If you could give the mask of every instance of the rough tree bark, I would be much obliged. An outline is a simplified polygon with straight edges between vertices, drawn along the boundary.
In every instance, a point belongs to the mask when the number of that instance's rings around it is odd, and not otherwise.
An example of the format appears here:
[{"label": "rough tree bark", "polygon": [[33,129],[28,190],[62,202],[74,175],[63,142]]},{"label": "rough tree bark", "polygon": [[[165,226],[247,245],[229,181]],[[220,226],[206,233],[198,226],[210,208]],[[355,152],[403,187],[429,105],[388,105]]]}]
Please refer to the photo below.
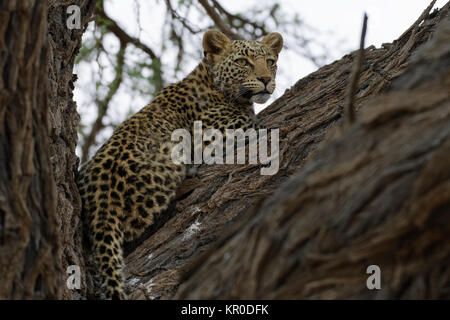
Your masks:
[{"label": "rough tree bark", "polygon": [[[172,217],[131,252],[126,259],[128,284],[131,299],[174,298],[242,298],[259,299],[282,298],[449,298],[450,260],[450,245],[445,239],[449,232],[450,180],[449,158],[450,154],[449,56],[448,15],[450,3],[440,10],[430,13],[431,5],[399,39],[378,49],[371,47],[365,49],[365,58],[355,99],[357,122],[348,127],[341,127],[346,89],[357,52],[350,54],[302,79],[258,116],[267,128],[280,128],[280,169],[275,176],[261,176],[259,165],[229,165],[201,167],[197,178],[187,180],[180,189],[178,202],[161,220]],[[382,272],[383,290],[368,291],[366,287],[366,267],[372,264],[380,265]],[[421,46],[420,54],[414,58],[410,56]]]},{"label": "rough tree bark", "polygon": [[79,117],[72,99],[74,59],[80,46],[83,29],[70,31],[66,26],[66,7],[75,3],[81,10],[81,26],[85,26],[95,6],[95,1],[83,0],[73,1],[0,1],[0,198],[0,299],[37,299],[74,298],[73,293],[65,287],[66,266],[72,264],[83,266],[80,237],[75,235],[80,202],[74,179],[74,173],[77,169],[75,151],[77,140],[76,130]]},{"label": "rough tree bark", "polygon": [[[94,12],[97,0],[50,0],[48,15],[48,39],[50,51],[49,56],[49,86],[50,130],[50,153],[57,190],[57,203],[60,233],[61,234],[63,278],[67,279],[66,268],[70,265],[76,265],[80,267],[82,277],[81,282],[81,291],[69,290],[64,283],[62,299],[73,299],[86,298],[88,294],[87,290],[92,286],[92,280],[86,268],[82,247],[82,233],[80,220],[81,208],[81,199],[74,179],[78,169],[78,158],[74,152],[78,141],[77,132],[79,117],[76,104],[73,100],[74,83],[78,77],[73,74],[74,61],[80,47],[82,35]],[[66,10],[69,5],[79,5],[81,15],[81,29],[75,29],[69,30],[66,25],[67,15]]]}]

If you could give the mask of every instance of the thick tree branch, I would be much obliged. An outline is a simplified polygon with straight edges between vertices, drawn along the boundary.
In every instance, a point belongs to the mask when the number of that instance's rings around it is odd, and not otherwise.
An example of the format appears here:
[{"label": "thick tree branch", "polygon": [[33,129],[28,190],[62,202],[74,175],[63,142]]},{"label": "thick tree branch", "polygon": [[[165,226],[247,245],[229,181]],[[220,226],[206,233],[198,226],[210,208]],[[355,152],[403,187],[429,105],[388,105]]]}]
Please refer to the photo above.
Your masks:
[{"label": "thick tree branch", "polygon": [[[243,216],[237,224],[190,266],[174,299],[449,299],[450,271],[448,265],[450,250],[448,235],[450,231],[450,134],[450,51],[448,9],[447,5],[433,18],[429,18],[419,29],[433,33],[414,39],[415,44],[426,42],[409,61],[407,68],[396,67],[401,74],[375,99],[367,99],[360,111],[360,121],[343,131],[329,130],[327,137],[301,169],[267,198]],[[310,99],[300,108],[289,104],[295,99],[305,99],[312,89],[298,84],[301,94],[292,93],[281,106],[303,111],[311,102],[315,107],[302,113],[301,120],[290,130],[294,130],[305,121],[312,121],[319,111],[328,107]],[[382,284],[380,290],[367,290],[367,269],[372,265],[379,267],[382,273]],[[394,51],[387,60],[403,59],[397,54],[408,43],[396,41]],[[368,60],[382,63],[383,49],[371,50]],[[317,87],[323,78],[320,69],[313,78],[312,92],[322,93]],[[214,211],[194,220],[207,231],[207,222]],[[368,76],[374,71],[366,69],[362,78],[367,83],[376,80]],[[288,139],[293,142],[300,137],[289,132]],[[236,208],[238,200],[234,200],[225,207]],[[336,72],[328,75],[336,85]],[[213,177],[204,189],[210,189],[214,181]],[[227,190],[238,191],[231,185],[227,185]],[[201,229],[196,235],[196,241],[203,233]],[[312,131],[306,135],[314,137],[316,132]],[[332,69],[321,69],[326,74]],[[153,281],[153,290],[158,284]],[[335,99],[329,106],[334,107]],[[153,279],[163,279],[153,275]]]}]

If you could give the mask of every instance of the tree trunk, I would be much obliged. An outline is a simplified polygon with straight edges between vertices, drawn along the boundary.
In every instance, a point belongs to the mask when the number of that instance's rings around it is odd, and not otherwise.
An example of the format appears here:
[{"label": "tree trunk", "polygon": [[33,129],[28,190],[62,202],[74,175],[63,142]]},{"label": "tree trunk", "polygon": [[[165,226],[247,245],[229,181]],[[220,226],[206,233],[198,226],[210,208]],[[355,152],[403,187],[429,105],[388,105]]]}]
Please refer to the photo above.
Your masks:
[{"label": "tree trunk", "polygon": [[[82,35],[94,12],[97,0],[79,0],[75,1],[53,0],[50,4],[48,17],[49,21],[49,44],[51,49],[49,65],[50,93],[52,98],[50,102],[51,126],[50,134],[51,144],[50,152],[57,188],[57,205],[60,224],[61,242],[63,246],[62,256],[63,278],[67,279],[66,269],[70,265],[75,265],[80,267],[82,277],[80,290],[69,290],[64,283],[63,299],[75,299],[86,298],[92,288],[92,280],[86,268],[82,247],[82,234],[80,218],[81,214],[81,201],[75,179],[75,175],[78,171],[78,158],[75,153],[77,142],[77,129],[79,121],[79,117],[76,104],[73,100],[74,81],[78,78],[73,73],[74,61],[80,47]],[[75,29],[69,30],[66,25],[68,5],[79,5],[81,15],[81,29]]]},{"label": "tree trunk", "polygon": [[[450,247],[446,239],[449,232],[450,170],[448,159],[450,155],[449,54],[448,5],[430,14],[431,7],[397,40],[378,49],[371,47],[365,49],[365,60],[355,98],[357,122],[347,126],[342,126],[347,85],[357,52],[348,55],[301,80],[258,116],[267,128],[280,128],[280,169],[275,176],[261,176],[259,165],[221,165],[201,167],[197,178],[186,180],[179,192],[179,198],[175,207],[165,215],[172,218],[161,228],[152,230],[148,239],[144,240],[126,259],[130,298],[246,299],[367,298],[448,298],[450,273]],[[370,290],[366,287],[367,269],[371,264],[381,267],[382,290]],[[421,51],[414,57],[410,56],[421,46]]]},{"label": "tree trunk", "polygon": [[72,1],[0,1],[0,181],[0,283],[0,299],[49,299],[74,297],[65,284],[67,265],[76,264],[83,268],[80,240],[76,227],[80,211],[80,202],[74,179],[77,166],[75,151],[77,139],[76,130],[79,116],[76,111],[76,104],[72,101],[74,59],[80,46],[83,29],[69,30],[66,25],[66,7],[74,3],[81,8],[81,26],[85,26],[95,6],[95,1],[84,0]]}]

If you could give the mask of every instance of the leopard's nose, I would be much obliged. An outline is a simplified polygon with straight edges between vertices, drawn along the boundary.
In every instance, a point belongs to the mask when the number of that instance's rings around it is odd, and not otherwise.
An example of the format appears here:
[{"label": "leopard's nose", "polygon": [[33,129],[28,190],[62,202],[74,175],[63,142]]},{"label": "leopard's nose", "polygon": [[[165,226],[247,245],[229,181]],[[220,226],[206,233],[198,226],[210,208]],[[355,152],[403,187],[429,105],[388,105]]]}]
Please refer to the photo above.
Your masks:
[{"label": "leopard's nose", "polygon": [[258,80],[262,82],[266,85],[271,81],[271,77],[259,77]]}]

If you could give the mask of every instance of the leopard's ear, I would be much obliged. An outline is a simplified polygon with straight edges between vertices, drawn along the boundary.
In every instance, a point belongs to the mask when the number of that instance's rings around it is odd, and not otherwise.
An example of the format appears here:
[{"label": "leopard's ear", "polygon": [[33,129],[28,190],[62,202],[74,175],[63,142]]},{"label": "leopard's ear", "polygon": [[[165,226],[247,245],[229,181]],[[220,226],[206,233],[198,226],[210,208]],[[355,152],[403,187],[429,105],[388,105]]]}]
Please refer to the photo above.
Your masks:
[{"label": "leopard's ear", "polygon": [[266,36],[265,36],[261,42],[263,44],[268,48],[277,56],[282,49],[283,47],[283,40],[282,35],[276,32],[272,32],[274,33],[270,33]]},{"label": "leopard's ear", "polygon": [[231,44],[231,42],[227,36],[222,33],[218,31],[212,30],[210,30],[205,33],[203,37],[203,48],[205,53],[208,54],[219,55],[225,51],[227,47]]}]

